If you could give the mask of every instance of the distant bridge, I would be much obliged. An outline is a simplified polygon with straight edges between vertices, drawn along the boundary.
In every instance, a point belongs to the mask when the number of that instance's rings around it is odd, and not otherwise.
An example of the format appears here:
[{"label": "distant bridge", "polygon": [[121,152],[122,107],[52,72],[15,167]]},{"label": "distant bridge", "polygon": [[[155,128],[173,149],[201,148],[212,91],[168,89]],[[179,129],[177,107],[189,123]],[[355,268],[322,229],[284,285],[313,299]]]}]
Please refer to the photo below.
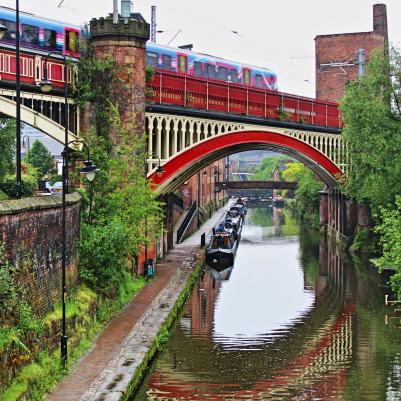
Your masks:
[{"label": "distant bridge", "polygon": [[229,190],[250,189],[283,189],[296,190],[298,182],[269,181],[227,181],[225,182],[216,182],[216,188],[219,188],[223,190]]}]

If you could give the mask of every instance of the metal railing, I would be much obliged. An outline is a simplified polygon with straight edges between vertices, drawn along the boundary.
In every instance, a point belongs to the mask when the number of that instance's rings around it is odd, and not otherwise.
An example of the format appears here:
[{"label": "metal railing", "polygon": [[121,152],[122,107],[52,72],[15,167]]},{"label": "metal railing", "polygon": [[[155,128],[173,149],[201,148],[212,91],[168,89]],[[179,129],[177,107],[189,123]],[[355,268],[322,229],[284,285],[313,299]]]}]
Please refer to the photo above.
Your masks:
[{"label": "metal railing", "polygon": [[173,105],[191,108],[209,110],[269,119],[275,119],[303,124],[309,124],[337,128],[342,126],[338,104],[337,103],[305,97],[228,82],[194,77],[160,70],[156,70],[153,80],[148,86],[147,101],[159,104]]},{"label": "metal railing", "polygon": [[197,203],[198,202],[194,201],[189,210],[184,220],[180,226],[177,231],[177,243],[180,243],[184,237],[185,234],[188,228],[192,221],[194,216],[197,209]]}]

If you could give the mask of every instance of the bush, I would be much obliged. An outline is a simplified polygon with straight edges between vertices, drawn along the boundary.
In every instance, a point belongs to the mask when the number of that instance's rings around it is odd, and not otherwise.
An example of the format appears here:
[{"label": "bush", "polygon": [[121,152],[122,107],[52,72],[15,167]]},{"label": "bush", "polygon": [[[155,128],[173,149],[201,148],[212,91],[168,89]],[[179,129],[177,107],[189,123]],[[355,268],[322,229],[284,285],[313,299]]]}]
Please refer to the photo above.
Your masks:
[{"label": "bush", "polygon": [[378,260],[379,269],[392,268],[395,270],[395,274],[390,278],[390,283],[399,300],[401,299],[401,197],[397,197],[396,202],[396,209],[390,209],[382,208],[381,210],[380,217],[381,221],[376,230],[381,236],[380,241],[383,251],[382,255]]},{"label": "bush", "polygon": [[110,298],[115,297],[119,284],[123,279],[127,264],[127,230],[125,225],[121,222],[112,220],[110,223],[104,226],[96,226],[82,223],[81,228],[80,251],[80,277],[89,286],[103,296]]},{"label": "bush", "polygon": [[[21,179],[21,196],[26,197],[31,196],[38,187],[38,176],[37,171],[32,165],[23,162],[21,166],[22,170]],[[0,190],[4,192],[8,197],[14,198],[17,196],[16,183],[16,178],[15,173],[4,176],[3,180],[0,184]]]},{"label": "bush", "polygon": [[0,190],[0,201],[8,200],[9,199],[9,195],[8,197],[7,194]]}]

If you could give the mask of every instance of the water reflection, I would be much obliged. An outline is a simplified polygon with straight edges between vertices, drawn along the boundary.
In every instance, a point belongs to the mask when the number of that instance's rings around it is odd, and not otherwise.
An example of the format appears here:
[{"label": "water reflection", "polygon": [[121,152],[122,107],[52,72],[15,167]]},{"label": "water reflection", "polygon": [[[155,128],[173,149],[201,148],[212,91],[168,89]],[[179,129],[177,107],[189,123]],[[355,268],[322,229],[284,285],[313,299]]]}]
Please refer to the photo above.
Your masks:
[{"label": "water reflection", "polygon": [[188,303],[185,312],[167,346],[158,359],[135,400],[374,400],[400,400],[401,383],[400,331],[395,324],[386,325],[382,294],[377,275],[361,261],[356,264],[330,244],[325,243],[318,233],[297,226],[285,210],[254,209],[248,213],[234,267],[225,281],[205,270]]}]

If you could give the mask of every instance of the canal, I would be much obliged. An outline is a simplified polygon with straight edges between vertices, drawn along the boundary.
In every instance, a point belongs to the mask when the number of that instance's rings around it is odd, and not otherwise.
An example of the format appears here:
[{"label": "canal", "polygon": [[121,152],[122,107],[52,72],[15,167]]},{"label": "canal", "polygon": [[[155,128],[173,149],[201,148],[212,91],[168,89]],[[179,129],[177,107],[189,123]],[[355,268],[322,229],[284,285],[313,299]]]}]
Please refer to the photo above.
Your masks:
[{"label": "canal", "polygon": [[401,315],[397,316],[393,308],[385,307],[383,300],[386,289],[377,273],[359,258],[351,258],[323,241],[319,233],[297,224],[284,209],[259,208],[249,209],[234,267],[220,275],[207,269],[196,286],[164,349],[155,361],[137,394],[131,399],[136,401],[155,400],[313,400],[360,401],[401,400]]}]

